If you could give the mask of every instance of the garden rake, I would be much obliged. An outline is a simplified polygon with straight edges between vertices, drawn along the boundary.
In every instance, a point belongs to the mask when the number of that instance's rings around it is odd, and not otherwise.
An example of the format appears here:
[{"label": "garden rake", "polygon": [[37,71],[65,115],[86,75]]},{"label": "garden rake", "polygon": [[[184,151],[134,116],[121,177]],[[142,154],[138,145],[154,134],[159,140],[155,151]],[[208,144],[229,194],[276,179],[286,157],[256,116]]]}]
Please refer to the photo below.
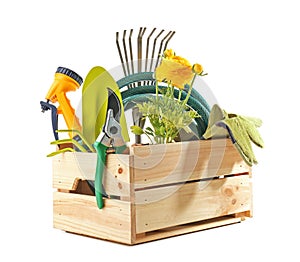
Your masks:
[{"label": "garden rake", "polygon": [[[148,35],[146,45],[143,45],[143,38],[146,32],[147,27],[140,27],[138,33],[136,45],[136,64],[133,62],[135,61],[134,57],[132,39],[133,33],[133,29],[130,29],[129,36],[127,40],[128,44],[126,42],[127,30],[123,30],[122,42],[123,52],[120,45],[119,38],[120,33],[116,31],[116,43],[123,71],[125,77],[128,76],[133,76],[138,73],[145,72],[153,73],[161,60],[161,54],[167,47],[169,42],[174,35],[176,31],[170,31],[166,34],[164,29],[160,30],[154,39],[151,47],[151,39],[155,32],[156,32],[156,28],[153,28]],[[148,80],[142,83],[141,81],[136,81],[127,85],[127,88],[133,88],[137,86],[153,84],[153,79],[151,79],[151,84]],[[157,43],[160,38],[160,43],[158,51],[156,50]],[[142,56],[145,52],[145,57]],[[151,50],[151,56],[149,55]]]},{"label": "garden rake", "polygon": [[[146,31],[146,27],[140,27],[138,32],[136,46],[136,55],[137,61],[135,65],[134,60],[133,45],[132,43],[133,29],[130,30],[128,39],[128,44],[126,44],[126,40],[127,30],[124,30],[122,40],[123,53],[119,41],[119,32],[116,32],[116,42],[117,48],[121,63],[123,71],[125,77],[133,77],[132,80],[138,74],[148,72],[150,77],[149,80],[139,81],[134,81],[125,85],[129,89],[134,88],[138,86],[146,86],[154,84],[153,73],[158,65],[161,57],[161,52],[165,50],[169,42],[174,35],[176,31],[170,31],[166,34],[164,34],[165,30],[160,30],[154,39],[151,46],[150,42],[151,38],[156,31],[156,27],[152,29],[147,37],[146,46],[143,46],[143,38]],[[145,121],[139,111],[137,107],[134,107],[132,111],[132,115],[134,123],[142,128],[144,127]],[[141,139],[140,135],[135,135],[135,141],[136,145],[141,143]],[[159,48],[156,54],[156,45],[159,38],[161,38]],[[156,64],[153,63],[156,58]],[[129,51],[127,50],[127,46],[129,47]],[[142,56],[145,52],[145,57]],[[152,51],[150,58],[150,51]]]}]

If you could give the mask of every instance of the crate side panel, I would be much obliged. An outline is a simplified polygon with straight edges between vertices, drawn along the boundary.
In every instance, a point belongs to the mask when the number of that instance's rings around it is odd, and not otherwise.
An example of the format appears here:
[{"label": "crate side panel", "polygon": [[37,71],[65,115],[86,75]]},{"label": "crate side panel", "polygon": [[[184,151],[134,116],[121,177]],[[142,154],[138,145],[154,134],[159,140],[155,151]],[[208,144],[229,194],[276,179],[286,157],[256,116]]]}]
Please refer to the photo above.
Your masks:
[{"label": "crate side panel", "polygon": [[[94,153],[67,152],[56,156],[53,159],[53,187],[57,189],[72,190],[76,190],[79,180],[85,180],[89,179],[94,180],[96,167],[97,155]],[[107,157],[107,163],[104,173],[105,171],[103,182],[106,192],[110,195],[115,195],[129,198],[130,194],[130,186],[129,155],[113,154],[109,154]]]},{"label": "crate side panel", "polygon": [[220,179],[216,179],[208,181],[195,182],[172,186],[136,191],[136,229],[137,233],[141,233],[169,227],[203,220],[223,216],[251,210],[252,206],[252,196],[250,179],[248,175],[240,175],[242,176],[231,177]]},{"label": "crate side panel", "polygon": [[54,202],[53,207],[54,219],[53,223],[55,228],[70,232],[89,236],[114,241],[129,244],[131,244],[131,214],[130,203],[116,200],[111,200],[109,199],[105,200],[105,207],[100,210],[97,206],[95,197],[91,196],[77,194],[54,192]]},{"label": "crate side panel", "polygon": [[[80,153],[82,154],[76,153],[64,153],[54,156],[52,160],[53,188],[68,190],[75,190],[77,186],[77,181],[84,178],[84,173],[90,173],[94,171],[94,166],[96,162],[95,154]],[[78,165],[78,161],[80,161],[81,165]]]},{"label": "crate side panel", "polygon": [[131,196],[131,187],[130,180],[131,182],[130,173],[130,156],[125,154],[108,154],[106,162],[105,172],[103,176],[103,184],[106,191],[108,195],[116,195],[129,200]]},{"label": "crate side panel", "polygon": [[247,166],[229,139],[220,139],[218,140],[207,140],[161,145],[141,146],[133,148],[134,157],[135,189],[146,187],[161,185],[171,183],[181,182],[214,177],[231,174],[249,173],[251,167]]}]

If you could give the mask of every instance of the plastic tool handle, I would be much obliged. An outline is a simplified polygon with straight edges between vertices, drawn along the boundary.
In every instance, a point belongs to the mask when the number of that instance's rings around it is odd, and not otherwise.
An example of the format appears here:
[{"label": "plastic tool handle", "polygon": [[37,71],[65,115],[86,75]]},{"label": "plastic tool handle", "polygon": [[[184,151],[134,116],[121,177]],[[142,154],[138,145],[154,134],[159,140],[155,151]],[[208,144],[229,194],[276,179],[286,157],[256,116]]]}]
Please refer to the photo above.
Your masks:
[{"label": "plastic tool handle", "polygon": [[45,111],[50,109],[51,111],[52,127],[53,133],[56,141],[57,140],[59,139],[57,131],[58,127],[58,121],[57,110],[55,106],[46,102],[42,101],[40,101],[41,108]]},{"label": "plastic tool handle", "polygon": [[[75,91],[79,88],[83,81],[79,75],[73,71],[67,68],[62,67],[58,67],[57,72],[56,70],[54,81],[45,97],[47,101],[51,101],[53,103],[59,102],[57,110],[57,114],[62,114],[64,118],[67,125],[68,129],[74,129],[82,132],[82,128],[78,118],[75,113],[75,111],[71,105],[70,101],[65,94],[70,91]],[[73,134],[70,132],[69,134],[72,139]]]},{"label": "plastic tool handle", "polygon": [[[65,93],[61,92],[63,93],[59,93],[56,95],[58,102],[59,100],[59,107],[57,108],[58,114],[62,114],[64,118],[67,125],[68,129],[73,129],[77,130],[81,132],[82,130],[82,128],[78,117],[76,116],[74,108],[71,105],[70,101],[67,97]],[[70,135],[71,139],[73,136],[73,135],[71,132]]]},{"label": "plastic tool handle", "polygon": [[104,205],[103,198],[103,189],[102,185],[104,168],[106,161],[106,153],[107,147],[102,144],[101,143],[96,141],[94,144],[97,154],[97,161],[95,177],[95,193],[96,197],[97,205],[99,209],[102,209]]}]

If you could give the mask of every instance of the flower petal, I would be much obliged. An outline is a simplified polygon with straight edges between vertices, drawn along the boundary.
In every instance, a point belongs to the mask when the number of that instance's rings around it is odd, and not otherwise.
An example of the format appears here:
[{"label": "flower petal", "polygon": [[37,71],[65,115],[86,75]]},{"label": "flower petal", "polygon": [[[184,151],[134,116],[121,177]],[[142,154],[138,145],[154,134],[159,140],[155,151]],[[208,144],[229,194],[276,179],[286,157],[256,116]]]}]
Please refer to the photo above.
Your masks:
[{"label": "flower petal", "polygon": [[176,59],[174,60],[176,61],[168,59],[163,59],[161,65],[156,68],[155,76],[158,81],[162,81],[164,80],[171,81],[172,85],[173,85],[181,89],[183,89],[185,85],[186,84],[190,84],[193,78],[194,73],[193,72],[190,66],[185,65],[187,64],[183,64],[180,62],[187,62],[183,60],[180,61]]}]

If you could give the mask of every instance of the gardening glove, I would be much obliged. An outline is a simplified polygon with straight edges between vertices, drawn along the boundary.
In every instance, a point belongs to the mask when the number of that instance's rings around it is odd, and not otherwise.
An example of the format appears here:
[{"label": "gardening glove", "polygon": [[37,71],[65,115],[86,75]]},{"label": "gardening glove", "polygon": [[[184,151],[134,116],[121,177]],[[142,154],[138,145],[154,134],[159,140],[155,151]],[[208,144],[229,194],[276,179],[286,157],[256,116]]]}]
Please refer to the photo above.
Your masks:
[{"label": "gardening glove", "polygon": [[225,110],[221,110],[220,106],[214,105],[211,111],[211,115],[209,121],[208,128],[203,137],[206,139],[213,137],[217,137],[226,136],[226,131],[238,151],[248,165],[251,166],[254,164],[257,164],[257,160],[254,154],[251,143],[252,142],[256,145],[262,148],[264,145],[263,141],[257,129],[259,127],[262,125],[262,121],[260,119],[251,117],[247,117],[234,114],[227,114]]},{"label": "gardening glove", "polygon": [[222,120],[225,119],[225,115],[223,110],[216,104],[211,108],[211,111],[209,115],[208,125],[206,130],[202,137],[205,139],[216,138],[224,138],[228,137],[228,133],[227,130],[216,125],[216,123],[217,123]]}]

